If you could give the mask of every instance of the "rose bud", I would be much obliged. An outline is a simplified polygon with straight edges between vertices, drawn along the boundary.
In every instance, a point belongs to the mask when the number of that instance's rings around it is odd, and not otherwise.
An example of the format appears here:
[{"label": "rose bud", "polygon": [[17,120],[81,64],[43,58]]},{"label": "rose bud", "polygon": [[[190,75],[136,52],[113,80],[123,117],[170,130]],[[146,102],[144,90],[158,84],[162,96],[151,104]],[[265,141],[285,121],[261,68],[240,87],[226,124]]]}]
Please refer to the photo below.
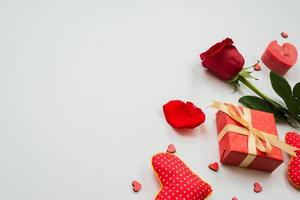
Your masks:
[{"label": "rose bud", "polygon": [[244,63],[245,62],[243,57],[238,51],[234,45],[233,47],[233,41],[229,38],[227,38],[220,42],[214,45],[205,52],[201,53],[200,57],[202,61],[202,65],[209,70],[218,77],[223,80],[227,81],[231,80],[243,69]]}]

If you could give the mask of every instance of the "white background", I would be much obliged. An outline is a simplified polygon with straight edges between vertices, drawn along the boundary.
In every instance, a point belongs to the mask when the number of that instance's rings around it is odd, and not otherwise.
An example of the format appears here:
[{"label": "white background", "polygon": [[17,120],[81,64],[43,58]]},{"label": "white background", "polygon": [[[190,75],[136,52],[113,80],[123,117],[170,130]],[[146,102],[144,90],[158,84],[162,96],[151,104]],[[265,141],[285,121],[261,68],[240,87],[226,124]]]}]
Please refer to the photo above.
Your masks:
[{"label": "white background", "polygon": [[[218,174],[208,169],[208,163],[219,160],[214,111],[206,107],[214,100],[238,103],[238,98],[251,92],[242,86],[242,92],[233,93],[233,88],[212,76],[201,67],[198,55],[213,44],[228,36],[234,39],[236,45],[245,58],[247,66],[255,63],[271,40],[277,39],[282,43],[281,32],[286,31],[290,36],[287,40],[300,47],[299,11],[300,7],[299,1],[269,0],[235,1],[165,0],[116,0],[74,1],[59,0],[45,1],[26,1],[0,0],[0,200],[36,200],[129,199],[142,200],[153,199],[160,188],[151,169],[150,160],[152,155],[166,150],[169,143],[173,143],[177,148],[177,153],[193,170],[213,186],[212,200],[230,199],[234,196],[249,200],[256,199],[271,200],[284,198],[290,200],[298,199],[300,193],[289,184],[286,176],[287,160],[272,174],[222,165]],[[205,124],[185,134],[178,133],[167,124],[162,113],[162,105],[172,99],[190,100],[202,108],[208,116]],[[262,71],[254,73],[260,80],[254,83],[271,96],[275,96],[269,84],[268,69],[264,67]],[[300,68],[299,63],[285,76],[293,83],[300,80]],[[135,178],[143,184],[143,189],[138,193],[132,192],[131,182]],[[252,185],[256,181],[260,182],[265,190],[258,194],[254,193]],[[287,131],[294,130],[283,123],[278,126],[281,139]]]}]

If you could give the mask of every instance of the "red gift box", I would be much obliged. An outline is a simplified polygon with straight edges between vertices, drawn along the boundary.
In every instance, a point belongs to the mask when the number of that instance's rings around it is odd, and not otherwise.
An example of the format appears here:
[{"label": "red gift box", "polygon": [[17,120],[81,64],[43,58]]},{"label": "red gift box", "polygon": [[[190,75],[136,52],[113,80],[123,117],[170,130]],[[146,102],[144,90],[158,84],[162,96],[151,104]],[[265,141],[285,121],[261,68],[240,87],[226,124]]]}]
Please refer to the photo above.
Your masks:
[{"label": "red gift box", "polygon": [[[253,169],[265,171],[270,172],[274,171],[283,161],[282,151],[278,148],[272,145],[272,150],[268,153],[262,152],[257,149],[256,154],[257,155],[249,154],[248,143],[249,136],[245,135],[232,131],[226,131],[226,134],[220,139],[219,143],[219,147],[220,159],[221,163]],[[278,137],[275,120],[273,114],[261,111],[249,109],[251,114],[251,123],[253,128]],[[242,125],[233,119],[223,111],[219,110],[216,115],[216,119],[218,135],[221,133],[226,125],[231,125],[240,126]],[[249,163],[249,156],[252,157]],[[265,144],[264,140],[261,144]],[[248,162],[244,162],[247,160],[248,158]]]}]

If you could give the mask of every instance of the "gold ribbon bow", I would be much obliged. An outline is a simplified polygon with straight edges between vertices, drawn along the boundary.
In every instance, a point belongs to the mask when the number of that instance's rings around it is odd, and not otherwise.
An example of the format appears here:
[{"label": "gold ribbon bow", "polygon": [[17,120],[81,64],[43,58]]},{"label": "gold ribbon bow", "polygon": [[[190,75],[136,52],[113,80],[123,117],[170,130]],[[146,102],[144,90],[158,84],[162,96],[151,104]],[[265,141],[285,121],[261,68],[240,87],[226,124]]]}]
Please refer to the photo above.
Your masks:
[{"label": "gold ribbon bow", "polygon": [[[257,129],[252,126],[252,120],[251,113],[250,109],[246,108],[240,109],[240,108],[230,104],[225,105],[225,104],[215,101],[210,107],[217,109],[225,113],[229,116],[234,120],[243,126],[239,126],[231,124],[227,124],[218,135],[218,142],[220,142],[225,135],[229,132],[233,132],[244,135],[248,136],[248,156],[241,162],[240,166],[245,167],[249,166],[255,158],[257,154],[257,148],[262,152],[266,153],[270,153],[272,150],[272,145],[284,151],[292,156],[296,156],[295,150],[299,150],[298,149],[283,142],[276,136]],[[264,141],[265,145],[261,142]]]}]

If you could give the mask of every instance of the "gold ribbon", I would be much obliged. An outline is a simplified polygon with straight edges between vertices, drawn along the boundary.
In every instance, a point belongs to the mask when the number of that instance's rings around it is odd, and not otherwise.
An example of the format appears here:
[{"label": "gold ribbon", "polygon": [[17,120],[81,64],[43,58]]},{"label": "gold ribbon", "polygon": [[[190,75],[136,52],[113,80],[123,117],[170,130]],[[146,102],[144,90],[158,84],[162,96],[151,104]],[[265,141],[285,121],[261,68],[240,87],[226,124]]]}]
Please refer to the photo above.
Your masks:
[{"label": "gold ribbon", "polygon": [[[300,150],[283,142],[276,136],[257,129],[252,126],[252,120],[251,113],[250,109],[246,108],[240,109],[239,107],[229,104],[225,104],[215,101],[210,107],[217,109],[225,113],[237,122],[241,124],[241,126],[231,124],[227,124],[221,131],[218,136],[218,142],[220,142],[225,135],[229,132],[234,132],[239,134],[248,136],[248,154],[245,159],[241,162],[239,166],[244,167],[248,167],[256,157],[257,153],[257,148],[262,152],[266,153],[270,153],[272,150],[272,145],[284,151],[292,156],[296,156],[295,150]],[[264,141],[265,145],[261,142]]]}]

